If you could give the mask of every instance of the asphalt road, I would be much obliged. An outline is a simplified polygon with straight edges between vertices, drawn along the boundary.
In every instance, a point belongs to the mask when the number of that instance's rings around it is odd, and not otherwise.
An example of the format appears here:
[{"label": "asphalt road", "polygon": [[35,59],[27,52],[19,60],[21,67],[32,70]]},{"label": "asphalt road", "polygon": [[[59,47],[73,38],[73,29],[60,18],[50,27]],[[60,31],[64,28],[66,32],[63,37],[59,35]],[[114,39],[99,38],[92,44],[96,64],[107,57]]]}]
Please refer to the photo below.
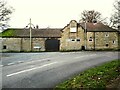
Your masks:
[{"label": "asphalt road", "polygon": [[3,53],[2,56],[2,64],[0,67],[2,67],[2,87],[5,88],[52,88],[54,87],[61,82],[70,78],[74,76],[82,71],[91,67],[93,67],[108,61],[110,61],[114,59],[118,59],[118,52],[96,52],[85,51],[81,52],[54,52],[36,53]]}]

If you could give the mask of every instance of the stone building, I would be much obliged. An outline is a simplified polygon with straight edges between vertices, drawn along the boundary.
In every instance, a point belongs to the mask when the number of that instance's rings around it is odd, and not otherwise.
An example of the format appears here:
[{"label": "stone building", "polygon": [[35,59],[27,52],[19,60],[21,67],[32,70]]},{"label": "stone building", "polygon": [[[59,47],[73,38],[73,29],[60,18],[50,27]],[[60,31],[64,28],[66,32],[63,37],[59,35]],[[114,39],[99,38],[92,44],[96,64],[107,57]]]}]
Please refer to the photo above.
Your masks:
[{"label": "stone building", "polygon": [[74,20],[72,20],[62,31],[61,42],[60,46],[60,50],[85,50],[83,49],[90,50],[107,49],[118,49],[119,45],[119,32],[117,30],[113,29],[108,26],[101,23],[78,23]]},{"label": "stone building", "polygon": [[50,28],[46,29],[32,29],[31,34],[32,32],[31,39],[31,43],[30,40],[30,30],[28,29],[17,29],[19,28],[15,29],[16,28],[12,29],[9,29],[4,32],[3,31],[2,40],[2,51],[59,51],[59,47],[61,35],[61,31],[60,30],[62,29],[48,29]]},{"label": "stone building", "polygon": [[28,29],[18,29],[12,28],[14,29],[8,29],[3,32],[1,36],[2,36],[2,51],[59,51],[78,50],[89,50],[114,49],[119,49],[119,41],[120,36],[118,31],[109,27],[110,26],[104,25],[101,23],[78,23],[74,20],[72,20],[68,25],[61,29],[55,28],[53,29],[49,28],[45,29],[41,29],[35,28],[37,29],[32,29],[32,33],[31,42],[30,41],[30,30]]}]

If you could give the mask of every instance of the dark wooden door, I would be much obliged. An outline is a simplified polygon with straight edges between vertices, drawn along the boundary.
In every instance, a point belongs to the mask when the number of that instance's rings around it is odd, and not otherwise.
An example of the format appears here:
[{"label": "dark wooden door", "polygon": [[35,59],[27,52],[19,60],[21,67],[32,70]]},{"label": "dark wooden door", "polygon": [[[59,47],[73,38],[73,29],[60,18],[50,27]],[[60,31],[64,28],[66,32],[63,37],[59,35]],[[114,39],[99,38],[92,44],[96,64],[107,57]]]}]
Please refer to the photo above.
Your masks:
[{"label": "dark wooden door", "polygon": [[59,49],[60,41],[56,39],[47,39],[45,42],[45,47],[46,51],[59,51]]}]

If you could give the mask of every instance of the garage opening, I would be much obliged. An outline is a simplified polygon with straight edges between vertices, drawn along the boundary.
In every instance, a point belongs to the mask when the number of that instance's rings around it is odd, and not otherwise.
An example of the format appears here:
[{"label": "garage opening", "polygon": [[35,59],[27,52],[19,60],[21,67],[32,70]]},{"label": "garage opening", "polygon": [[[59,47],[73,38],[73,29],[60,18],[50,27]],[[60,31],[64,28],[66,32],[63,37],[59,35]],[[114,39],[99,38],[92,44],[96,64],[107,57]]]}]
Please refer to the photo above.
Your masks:
[{"label": "garage opening", "polygon": [[45,42],[45,47],[46,51],[59,51],[60,40],[52,38],[53,39],[47,39]]}]

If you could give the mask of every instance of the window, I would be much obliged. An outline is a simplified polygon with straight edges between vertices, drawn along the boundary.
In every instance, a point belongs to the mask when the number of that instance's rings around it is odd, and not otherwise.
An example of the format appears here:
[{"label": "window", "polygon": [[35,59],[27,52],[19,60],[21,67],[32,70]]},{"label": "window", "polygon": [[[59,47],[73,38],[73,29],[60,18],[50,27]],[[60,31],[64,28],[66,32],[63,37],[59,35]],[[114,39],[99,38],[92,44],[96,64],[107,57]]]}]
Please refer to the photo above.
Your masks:
[{"label": "window", "polygon": [[89,41],[92,41],[92,37],[91,38],[90,36]]},{"label": "window", "polygon": [[75,41],[75,39],[70,40],[73,41]]},{"label": "window", "polygon": [[7,48],[6,45],[3,45],[3,49],[6,49]]},{"label": "window", "polygon": [[115,41],[113,39],[113,44],[115,44]]},{"label": "window", "polygon": [[106,48],[107,47],[110,45],[106,44]]},{"label": "window", "polygon": [[80,41],[80,39],[75,40],[78,41]]},{"label": "window", "polygon": [[109,33],[105,33],[105,37],[109,37]]},{"label": "window", "polygon": [[70,32],[77,32],[77,28],[75,27],[71,27],[70,30]]}]

